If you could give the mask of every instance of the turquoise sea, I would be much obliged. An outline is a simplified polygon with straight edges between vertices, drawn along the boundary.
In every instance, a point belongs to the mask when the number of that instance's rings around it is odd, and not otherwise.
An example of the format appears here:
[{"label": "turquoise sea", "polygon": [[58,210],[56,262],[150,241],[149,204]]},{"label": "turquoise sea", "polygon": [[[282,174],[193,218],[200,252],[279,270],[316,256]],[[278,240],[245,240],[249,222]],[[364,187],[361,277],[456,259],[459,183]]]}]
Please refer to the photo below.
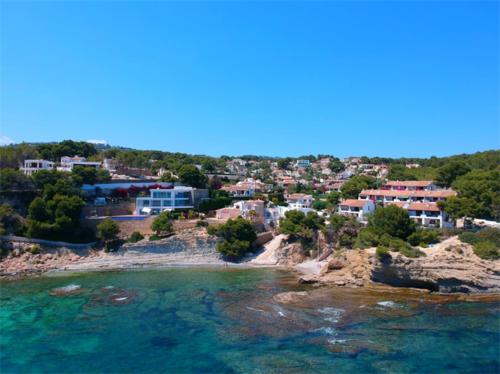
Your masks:
[{"label": "turquoise sea", "polygon": [[[0,327],[0,373],[335,373],[498,373],[500,369],[500,304],[496,302],[467,302],[402,290],[332,289],[298,285],[295,278],[285,271],[266,269],[203,269],[199,268],[96,273],[86,273],[1,282]],[[309,290],[309,296],[300,296],[295,303],[279,303],[275,295],[283,292]]]}]

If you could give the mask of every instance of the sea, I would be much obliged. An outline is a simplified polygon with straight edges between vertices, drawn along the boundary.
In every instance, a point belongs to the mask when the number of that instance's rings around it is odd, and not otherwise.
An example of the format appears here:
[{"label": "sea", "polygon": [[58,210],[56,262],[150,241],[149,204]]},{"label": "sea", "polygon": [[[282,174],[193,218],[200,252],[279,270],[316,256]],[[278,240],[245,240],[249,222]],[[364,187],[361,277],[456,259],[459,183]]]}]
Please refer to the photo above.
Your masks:
[{"label": "sea", "polygon": [[316,373],[500,373],[500,303],[495,299],[479,301],[461,300],[457,297],[434,295],[408,289],[346,288],[316,287],[298,284],[295,276],[287,271],[273,269],[200,268],[172,268],[108,272],[65,273],[20,280],[0,281],[0,373]]}]

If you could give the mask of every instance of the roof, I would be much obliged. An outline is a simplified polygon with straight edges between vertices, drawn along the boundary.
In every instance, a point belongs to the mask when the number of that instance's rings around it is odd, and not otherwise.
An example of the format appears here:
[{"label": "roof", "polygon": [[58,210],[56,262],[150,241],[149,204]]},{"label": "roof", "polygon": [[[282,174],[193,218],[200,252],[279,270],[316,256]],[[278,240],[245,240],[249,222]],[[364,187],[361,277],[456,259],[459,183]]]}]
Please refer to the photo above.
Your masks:
[{"label": "roof", "polygon": [[436,203],[429,203],[413,202],[409,203],[405,202],[390,202],[386,204],[389,205],[395,205],[407,210],[426,211],[433,211],[437,212],[441,211],[437,205]]},{"label": "roof", "polygon": [[401,197],[426,197],[445,198],[458,195],[455,191],[450,189],[444,189],[440,190],[423,191],[405,190],[362,190],[360,195],[378,196]]},{"label": "roof", "polygon": [[345,206],[356,207],[362,208],[363,207],[367,204],[369,200],[348,199],[347,199],[342,201],[341,201],[339,205]]},{"label": "roof", "polygon": [[291,194],[286,197],[288,201],[289,200],[308,199],[312,199],[312,195],[305,194],[301,193],[293,193],[295,194]]},{"label": "roof", "polygon": [[433,184],[433,181],[428,181],[430,180],[424,181],[414,180],[410,180],[408,181],[387,181],[386,186],[392,186],[397,187],[401,186],[416,187],[425,187],[429,186]]}]

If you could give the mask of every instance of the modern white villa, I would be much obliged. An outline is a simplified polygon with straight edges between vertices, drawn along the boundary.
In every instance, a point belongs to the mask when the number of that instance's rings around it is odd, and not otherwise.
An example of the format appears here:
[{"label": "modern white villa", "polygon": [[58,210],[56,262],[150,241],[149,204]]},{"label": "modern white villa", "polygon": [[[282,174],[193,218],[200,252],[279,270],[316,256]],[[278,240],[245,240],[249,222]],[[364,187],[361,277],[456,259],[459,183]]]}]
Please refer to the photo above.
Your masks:
[{"label": "modern white villa", "polygon": [[169,189],[154,189],[150,190],[150,197],[138,197],[136,200],[135,214],[139,215],[148,214],[157,214],[166,210],[170,211],[178,209],[192,209],[195,205],[195,191],[192,187],[176,186]]},{"label": "modern white villa", "polygon": [[86,158],[77,156],[73,157],[67,157],[67,156],[61,158],[60,166],[57,169],[60,171],[64,171],[71,172],[74,166],[83,166],[87,167],[100,168],[102,163],[98,162],[92,162],[86,161]]},{"label": "modern white villa", "polygon": [[24,166],[19,169],[25,173],[23,174],[30,176],[34,173],[41,170],[50,170],[54,169],[55,164],[54,162],[42,159],[29,159],[24,161]]},{"label": "modern white villa", "polygon": [[373,214],[375,210],[375,204],[370,200],[347,199],[340,202],[338,209],[338,213],[341,215],[350,216],[361,222],[365,222],[369,214]]},{"label": "modern white villa", "polygon": [[295,194],[290,194],[286,196],[286,201],[289,205],[291,207],[295,209],[308,208],[310,208],[314,200],[313,196],[308,194],[298,193],[293,193]]}]

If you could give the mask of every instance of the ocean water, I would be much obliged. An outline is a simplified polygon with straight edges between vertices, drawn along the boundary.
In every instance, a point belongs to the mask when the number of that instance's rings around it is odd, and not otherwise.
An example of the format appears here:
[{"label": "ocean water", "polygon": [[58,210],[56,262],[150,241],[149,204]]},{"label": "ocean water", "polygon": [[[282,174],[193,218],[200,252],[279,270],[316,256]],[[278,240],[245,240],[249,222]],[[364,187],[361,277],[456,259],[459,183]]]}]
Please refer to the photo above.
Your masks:
[{"label": "ocean water", "polygon": [[[496,302],[460,302],[447,298],[400,290],[388,292],[359,289],[316,289],[300,286],[290,274],[283,271],[267,269],[168,269],[160,270],[90,273],[1,282],[0,327],[0,373],[11,373],[258,373],[498,373],[500,369],[500,304]],[[282,292],[308,290],[310,294],[291,303],[280,303],[274,296]]]}]

